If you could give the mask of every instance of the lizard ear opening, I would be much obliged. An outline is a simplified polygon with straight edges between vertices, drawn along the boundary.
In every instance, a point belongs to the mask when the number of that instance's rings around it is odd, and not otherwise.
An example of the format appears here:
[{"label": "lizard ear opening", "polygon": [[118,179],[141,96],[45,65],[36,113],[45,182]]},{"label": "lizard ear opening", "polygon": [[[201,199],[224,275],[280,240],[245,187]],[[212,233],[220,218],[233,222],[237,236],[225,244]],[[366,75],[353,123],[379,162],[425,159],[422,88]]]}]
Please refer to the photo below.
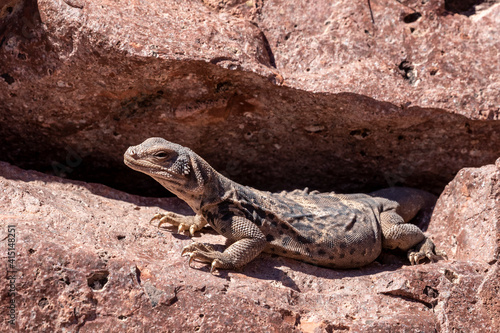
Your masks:
[{"label": "lizard ear opening", "polygon": [[183,163],[182,168],[182,174],[186,175],[186,176],[190,174],[191,169],[190,167],[190,163]]}]

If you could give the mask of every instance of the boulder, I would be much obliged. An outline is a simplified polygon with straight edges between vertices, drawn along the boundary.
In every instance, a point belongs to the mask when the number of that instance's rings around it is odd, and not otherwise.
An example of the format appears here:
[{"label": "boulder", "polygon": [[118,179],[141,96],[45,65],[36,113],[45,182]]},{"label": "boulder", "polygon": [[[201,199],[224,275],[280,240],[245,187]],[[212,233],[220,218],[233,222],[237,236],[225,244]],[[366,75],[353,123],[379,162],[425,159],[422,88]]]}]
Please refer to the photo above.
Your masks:
[{"label": "boulder", "polygon": [[500,259],[500,157],[494,165],[489,165],[479,168],[467,168],[460,170],[454,180],[448,184],[438,200],[433,213],[428,232],[433,235],[435,240],[444,245],[444,249],[456,259],[466,261],[476,260],[494,264]]},{"label": "boulder", "polygon": [[[0,331],[51,332],[59,331],[100,332],[108,331],[141,332],[189,331],[304,332],[376,331],[409,332],[499,331],[500,327],[500,268],[498,260],[492,260],[491,253],[498,255],[498,180],[498,166],[492,166],[462,171],[439,200],[429,230],[438,247],[449,250],[449,259],[415,266],[400,263],[390,264],[375,262],[363,268],[343,271],[318,267],[290,259],[263,254],[239,271],[222,271],[210,275],[207,265],[195,262],[190,269],[186,258],[180,256],[181,249],[192,240],[169,226],[159,229],[148,221],[158,211],[168,210],[190,215],[189,209],[176,198],[145,198],[121,192],[102,185],[66,180],[32,171],[28,172],[0,161],[0,210],[2,248],[5,254],[8,248],[16,254],[2,257],[7,276],[0,290]],[[496,237],[486,226],[475,227],[478,222],[465,213],[441,220],[452,207],[479,207],[478,219],[487,219],[497,227]],[[224,238],[206,228],[193,239],[223,247]],[[492,250],[490,254],[474,257],[475,248],[491,241],[495,236],[497,243],[496,250],[483,246],[484,252]],[[468,237],[444,238],[443,233],[453,234],[467,229]],[[470,242],[481,237],[486,237],[484,241]],[[14,327],[9,322],[12,310]],[[463,192],[464,187],[469,190],[467,198]]]},{"label": "boulder", "polygon": [[166,192],[148,177],[138,177],[121,162],[125,149],[155,135],[190,147],[220,171],[243,184],[274,191],[307,187],[324,191],[357,192],[397,185],[415,186],[438,194],[461,168],[492,164],[500,154],[499,87],[500,68],[496,62],[500,49],[497,34],[500,4],[489,1],[460,7],[449,1],[316,1],[313,7],[310,2],[274,0],[270,1],[134,1],[36,0],[0,1],[0,155],[2,160],[23,167],[74,179],[103,183],[131,193],[160,197]]},{"label": "boulder", "polygon": [[[500,331],[499,203],[498,170],[500,151],[500,69],[498,65],[500,10],[499,1],[316,1],[250,0],[212,1],[0,0],[0,160],[0,183],[0,235],[5,278],[0,289],[0,331],[129,331],[133,332],[198,331],[298,332],[377,331]],[[306,187],[323,191],[366,192],[397,184],[416,187],[441,194],[427,230],[438,246],[448,252],[449,260],[409,267],[403,254],[386,255],[365,268],[337,271],[263,253],[240,271],[222,271],[212,276],[205,264],[195,263],[191,269],[179,252],[192,238],[167,227],[159,229],[148,222],[156,212],[165,210],[191,215],[189,207],[175,198],[152,198],[167,194],[155,181],[125,167],[122,162],[125,149],[155,135],[190,147],[230,179],[265,190],[291,190]],[[222,247],[225,239],[206,228],[193,239]]]}]

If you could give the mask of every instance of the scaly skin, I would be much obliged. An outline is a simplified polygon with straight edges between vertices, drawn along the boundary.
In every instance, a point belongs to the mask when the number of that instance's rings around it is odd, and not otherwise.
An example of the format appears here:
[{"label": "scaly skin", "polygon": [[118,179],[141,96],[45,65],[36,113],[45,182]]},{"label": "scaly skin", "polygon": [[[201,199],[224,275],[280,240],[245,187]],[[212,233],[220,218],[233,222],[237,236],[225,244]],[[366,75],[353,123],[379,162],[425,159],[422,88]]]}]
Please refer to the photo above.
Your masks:
[{"label": "scaly skin", "polygon": [[191,259],[209,263],[212,271],[216,269],[234,269],[244,266],[264,251],[331,268],[351,268],[364,266],[375,260],[384,248],[406,250],[411,264],[418,264],[424,257],[433,260],[440,256],[446,256],[444,252],[437,251],[432,241],[416,226],[408,222],[428,200],[429,193],[407,188],[384,190],[371,194],[343,194],[300,191],[273,193],[261,191],[238,184],[221,175],[199,156],[187,148],[160,138],[150,138],[137,146],[129,147],[124,156],[125,164],[135,170],[148,174],[189,205],[197,216],[184,216],[173,213],[158,214],[153,217],[159,224],[168,223],[178,226],[179,231],[188,230],[191,235],[208,224],[220,234],[227,238],[230,245],[222,252],[216,251],[209,244],[193,243],[183,249],[182,254],[188,254]]}]

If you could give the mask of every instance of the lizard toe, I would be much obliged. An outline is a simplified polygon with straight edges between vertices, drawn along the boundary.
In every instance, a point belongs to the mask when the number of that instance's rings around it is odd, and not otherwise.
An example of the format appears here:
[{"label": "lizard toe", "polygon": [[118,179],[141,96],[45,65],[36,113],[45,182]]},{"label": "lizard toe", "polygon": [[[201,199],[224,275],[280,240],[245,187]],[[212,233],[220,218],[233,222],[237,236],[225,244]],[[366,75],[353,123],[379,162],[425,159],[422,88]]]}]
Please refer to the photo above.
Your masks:
[{"label": "lizard toe", "polygon": [[157,228],[167,223],[177,227],[178,233],[181,233],[185,231],[189,231],[190,235],[193,236],[195,232],[202,229],[206,222],[198,217],[181,215],[173,212],[167,212],[163,213],[158,213],[154,215],[150,222],[158,221]]},{"label": "lizard toe", "polygon": [[217,268],[222,267],[223,267],[223,263],[218,259],[216,259],[212,261],[210,269],[210,273],[214,274],[213,273]]},{"label": "lizard toe", "polygon": [[158,226],[158,228],[162,225],[166,223],[168,223],[173,224],[173,220],[171,214],[169,213],[163,214],[165,213],[158,213],[153,216],[154,217],[150,220],[150,224],[151,223],[156,220],[158,220],[157,228]]},{"label": "lizard toe", "polygon": [[424,253],[420,252],[409,251],[411,252],[408,253],[408,258],[411,264],[411,265],[415,265],[419,264],[421,260],[425,257]]},{"label": "lizard toe", "polygon": [[[160,222],[163,217],[163,214],[159,213],[156,214],[151,218],[150,223],[151,223],[156,220],[160,220]],[[159,228],[159,225],[158,226]]]},{"label": "lizard toe", "polygon": [[191,252],[188,254],[189,258],[188,262],[188,266],[191,267],[191,264],[193,261],[194,260],[202,262],[208,263],[212,262],[212,259],[210,257],[203,253],[195,250],[196,251]]},{"label": "lizard toe", "polygon": [[447,260],[448,258],[447,253],[444,251],[440,250],[436,250],[436,252],[435,250],[436,256],[443,258]]},{"label": "lizard toe", "polygon": [[191,267],[191,264],[194,259],[195,259],[194,256],[195,258],[195,253],[193,252],[189,254],[188,266]]},{"label": "lizard toe", "polygon": [[196,260],[204,262],[211,262],[215,259],[221,254],[210,246],[206,244],[194,242],[183,248],[181,252],[181,256],[190,256],[190,263],[192,260]]},{"label": "lizard toe", "polygon": [[182,256],[189,256],[188,264],[191,268],[191,264],[193,261],[197,261],[206,263],[210,263],[210,272],[213,273],[216,269],[223,268],[221,269],[233,268],[234,265],[232,264],[230,259],[225,255],[223,253],[213,249],[210,245],[201,243],[194,242],[184,247],[181,253]]},{"label": "lizard toe", "polygon": [[181,252],[181,256],[190,255],[188,254],[192,253],[195,249],[194,245],[198,243],[194,242],[186,246],[184,246]]},{"label": "lizard toe", "polygon": [[426,238],[413,249],[408,251],[408,258],[413,266],[414,265],[419,264],[422,259],[427,258],[432,262],[436,261],[440,258],[447,258],[446,253],[442,251],[437,250],[433,242],[428,238]]},{"label": "lizard toe", "polygon": [[[165,217],[161,217],[158,222],[157,227],[158,228],[159,228],[164,224],[170,222],[167,220],[169,219]],[[153,220],[152,218],[151,222],[155,220],[155,217],[153,217]]]},{"label": "lizard toe", "polygon": [[184,231],[189,229],[189,228],[186,224],[182,223],[180,223],[178,227],[178,233],[182,233]]},{"label": "lizard toe", "polygon": [[432,262],[436,262],[438,259],[438,257],[432,252],[426,252],[425,256]]},{"label": "lizard toe", "polygon": [[199,230],[195,225],[191,225],[189,228],[189,232],[190,236],[194,236],[195,232],[198,230]]}]

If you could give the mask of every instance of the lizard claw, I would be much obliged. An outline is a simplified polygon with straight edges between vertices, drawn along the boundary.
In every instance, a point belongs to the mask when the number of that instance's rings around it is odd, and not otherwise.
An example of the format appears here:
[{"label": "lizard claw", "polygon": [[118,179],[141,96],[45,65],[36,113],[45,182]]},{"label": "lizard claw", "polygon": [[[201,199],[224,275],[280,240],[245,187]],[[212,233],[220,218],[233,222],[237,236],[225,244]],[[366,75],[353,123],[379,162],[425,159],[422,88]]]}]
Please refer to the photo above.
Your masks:
[{"label": "lizard claw", "polygon": [[202,229],[207,222],[199,215],[195,216],[186,216],[170,212],[164,213],[156,213],[150,221],[150,223],[156,220],[158,220],[157,228],[164,224],[168,223],[178,227],[178,233],[181,233],[185,231],[189,231],[190,236],[194,236],[195,232]]},{"label": "lizard claw", "polygon": [[221,267],[222,263],[220,260],[216,259],[214,259],[211,264],[210,273],[214,274],[212,273],[219,267]]},{"label": "lizard claw", "polygon": [[448,259],[448,257],[445,251],[437,250],[435,250],[435,253],[430,252],[426,253],[427,258],[428,258],[433,262],[438,260],[438,258],[441,258]]},{"label": "lizard claw", "polygon": [[[168,214],[158,213],[153,216],[154,217],[150,220],[150,224],[151,223],[156,220],[158,220],[157,228],[158,226],[158,228],[162,225],[166,223],[172,223],[172,217]],[[179,227],[180,229],[180,224]]]},{"label": "lizard claw", "polygon": [[189,231],[190,236],[194,236],[194,235],[197,230],[196,226],[194,225],[190,225],[182,223],[180,223],[178,227],[178,233],[181,233],[185,231]]},{"label": "lizard claw", "polygon": [[206,262],[210,262],[211,260],[206,259],[208,258],[215,253],[219,253],[216,251],[210,246],[205,244],[194,242],[182,248],[181,256],[187,255],[192,256],[194,255],[196,258],[193,259],[198,259],[202,260]]},{"label": "lizard claw", "polygon": [[189,228],[189,232],[190,236],[194,236],[195,232],[197,231],[197,227],[195,225],[191,225]]},{"label": "lizard claw", "polygon": [[200,243],[194,242],[182,248],[181,256],[189,256],[188,264],[190,268],[193,260],[197,260],[202,262],[211,263],[210,272],[213,273],[216,269],[224,266],[223,262],[219,259],[220,253],[212,248],[211,246]]},{"label": "lizard claw", "polygon": [[188,266],[191,267],[192,267],[191,265],[192,261],[196,259],[196,252],[192,252],[185,254],[180,254],[183,256],[189,256],[188,262]]},{"label": "lizard claw", "polygon": [[194,236],[195,232],[198,230],[196,225],[190,225],[182,223],[180,223],[178,227],[178,233],[180,233],[185,231],[189,231],[190,236]]},{"label": "lizard claw", "polygon": [[159,223],[157,227],[158,227],[162,224],[166,222],[167,221],[162,221],[164,217],[163,214],[159,213],[155,214],[151,219],[150,222],[151,224],[154,220],[158,219],[159,221]]},{"label": "lizard claw", "polygon": [[420,260],[422,260],[424,257],[424,255],[419,253],[414,252],[409,254],[408,253],[408,258],[410,262],[411,265],[415,265],[419,264]]},{"label": "lizard claw", "polygon": [[192,262],[195,258],[195,253],[193,252],[189,254],[188,266],[191,267],[191,264]]},{"label": "lizard claw", "polygon": [[178,227],[178,233],[182,233],[184,231],[188,229],[188,226],[182,223],[180,223]]},{"label": "lizard claw", "polygon": [[417,245],[415,249],[408,250],[408,258],[411,265],[415,265],[419,264],[421,260],[427,257],[431,262],[437,261],[439,257],[443,258],[448,259],[447,255],[444,251],[436,250],[433,242],[428,238]]},{"label": "lizard claw", "polygon": [[193,252],[193,245],[197,243],[195,242],[192,243],[184,247],[183,248],[181,252],[181,256],[185,256],[186,253],[188,255]]}]

